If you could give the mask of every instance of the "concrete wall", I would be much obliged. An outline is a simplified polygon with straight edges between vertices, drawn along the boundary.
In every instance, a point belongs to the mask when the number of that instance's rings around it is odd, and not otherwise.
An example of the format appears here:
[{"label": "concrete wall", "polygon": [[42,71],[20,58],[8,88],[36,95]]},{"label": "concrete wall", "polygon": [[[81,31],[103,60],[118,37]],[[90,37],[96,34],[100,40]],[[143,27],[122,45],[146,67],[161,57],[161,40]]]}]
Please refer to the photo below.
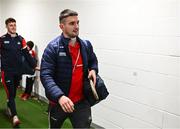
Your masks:
[{"label": "concrete wall", "polygon": [[[18,27],[18,32],[28,40],[32,40],[38,45],[39,55],[40,58],[48,42],[61,33],[58,27],[58,15],[61,10],[67,8],[73,9],[79,12],[80,26],[80,36],[91,41],[93,45],[99,61],[100,70],[100,74],[104,79],[110,92],[110,95],[107,100],[93,107],[93,122],[107,128],[158,128],[162,129],[169,128],[180,128],[180,44],[180,8],[180,0],[75,0],[77,1],[71,0],[25,0],[1,0],[0,3],[3,14],[1,19],[4,23],[5,18],[12,16],[16,18]],[[44,96],[44,89],[39,81],[39,94]],[[1,31],[5,33],[5,29]]]},{"label": "concrete wall", "polygon": [[0,29],[0,33],[2,36],[2,21],[3,23],[2,18],[2,4],[1,0],[0,1],[0,27],[1,25]]}]

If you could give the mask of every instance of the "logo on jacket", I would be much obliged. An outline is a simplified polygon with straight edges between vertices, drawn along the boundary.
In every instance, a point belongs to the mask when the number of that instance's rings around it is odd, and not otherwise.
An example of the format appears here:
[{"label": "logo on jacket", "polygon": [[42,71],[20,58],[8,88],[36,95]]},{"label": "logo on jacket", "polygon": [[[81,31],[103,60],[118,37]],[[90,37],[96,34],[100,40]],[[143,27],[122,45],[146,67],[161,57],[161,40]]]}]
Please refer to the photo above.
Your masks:
[{"label": "logo on jacket", "polygon": [[19,45],[22,43],[20,42],[16,43]]},{"label": "logo on jacket", "polygon": [[9,41],[4,41],[4,44],[9,44],[11,42]]},{"label": "logo on jacket", "polygon": [[8,83],[12,81],[8,80],[5,82]]},{"label": "logo on jacket", "polygon": [[59,52],[59,56],[66,56],[66,53],[64,52]]},{"label": "logo on jacket", "polygon": [[59,48],[64,48],[64,46],[59,46]]}]

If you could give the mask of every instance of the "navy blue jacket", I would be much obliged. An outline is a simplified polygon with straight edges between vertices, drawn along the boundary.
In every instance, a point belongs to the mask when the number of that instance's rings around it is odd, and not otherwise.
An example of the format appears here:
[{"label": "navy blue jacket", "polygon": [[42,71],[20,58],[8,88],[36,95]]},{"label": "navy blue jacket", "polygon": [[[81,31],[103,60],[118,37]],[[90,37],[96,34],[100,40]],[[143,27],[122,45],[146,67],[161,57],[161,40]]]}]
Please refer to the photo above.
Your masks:
[{"label": "navy blue jacket", "polygon": [[[71,84],[72,72],[72,61],[71,56],[69,52],[68,45],[70,39],[66,38],[63,35],[59,36],[49,43],[44,52],[42,57],[41,64],[41,68],[40,73],[41,81],[45,89],[46,95],[49,100],[54,102],[57,103],[59,98],[63,95],[68,96]],[[88,74],[88,70],[92,70],[93,68],[98,74],[98,62],[95,53],[93,52],[93,48],[90,42],[88,40],[86,43],[78,37],[77,38],[77,39],[80,44],[80,48],[83,62],[83,66],[84,78],[87,78]],[[89,50],[89,54],[88,55],[87,49]]]},{"label": "navy blue jacket", "polygon": [[26,47],[26,49],[22,49],[23,47],[22,43],[24,39],[20,35],[16,34],[16,37],[11,37],[8,33],[0,37],[0,45],[1,63],[1,70],[5,72],[20,74],[22,74],[22,67],[23,63],[22,60],[22,56],[24,56],[28,61],[32,68],[35,68],[36,66],[36,64],[29,53],[29,52]]}]

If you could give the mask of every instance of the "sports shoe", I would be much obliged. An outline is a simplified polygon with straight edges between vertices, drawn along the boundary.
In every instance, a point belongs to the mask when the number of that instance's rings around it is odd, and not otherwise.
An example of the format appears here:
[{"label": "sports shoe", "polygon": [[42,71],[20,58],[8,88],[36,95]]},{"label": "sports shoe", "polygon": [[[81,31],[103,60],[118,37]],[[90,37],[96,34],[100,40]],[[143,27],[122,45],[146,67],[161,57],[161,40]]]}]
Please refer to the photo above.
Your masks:
[{"label": "sports shoe", "polygon": [[29,99],[30,95],[29,94],[25,94],[21,99],[25,101]]},{"label": "sports shoe", "polygon": [[16,114],[12,119],[13,125],[13,127],[15,127],[19,126],[20,122],[21,123],[18,117],[17,116]]}]

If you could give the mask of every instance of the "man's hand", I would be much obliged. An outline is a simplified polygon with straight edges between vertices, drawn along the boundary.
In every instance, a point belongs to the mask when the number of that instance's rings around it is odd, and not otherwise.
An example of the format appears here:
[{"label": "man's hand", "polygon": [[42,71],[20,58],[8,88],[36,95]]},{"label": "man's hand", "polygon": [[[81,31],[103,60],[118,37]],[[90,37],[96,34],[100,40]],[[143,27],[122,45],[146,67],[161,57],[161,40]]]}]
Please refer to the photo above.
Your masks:
[{"label": "man's hand", "polygon": [[88,77],[90,80],[91,78],[95,87],[96,84],[96,74],[95,70],[90,70],[89,73]]},{"label": "man's hand", "polygon": [[39,67],[35,67],[35,70],[40,71],[40,68]]},{"label": "man's hand", "polygon": [[59,101],[58,101],[64,112],[71,113],[74,111],[74,105],[72,101],[67,97],[63,95],[63,96],[60,97]]}]

